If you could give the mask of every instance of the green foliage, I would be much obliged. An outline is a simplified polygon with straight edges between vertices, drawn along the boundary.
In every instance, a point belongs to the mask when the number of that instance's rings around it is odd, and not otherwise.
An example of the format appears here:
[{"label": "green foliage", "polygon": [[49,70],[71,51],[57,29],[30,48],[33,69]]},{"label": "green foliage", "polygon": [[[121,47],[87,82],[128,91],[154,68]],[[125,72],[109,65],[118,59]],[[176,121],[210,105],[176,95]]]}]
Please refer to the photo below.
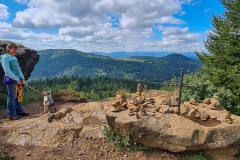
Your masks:
[{"label": "green foliage", "polygon": [[[162,150],[151,148],[145,145],[136,143],[135,141],[131,140],[130,135],[130,133],[126,134],[128,135],[124,137],[122,136],[118,133],[110,128],[105,124],[104,123],[103,134],[106,136],[107,140],[107,141],[112,142],[115,146],[117,148],[121,150],[134,151],[142,151],[150,153],[159,153],[163,151],[164,150]],[[193,160],[207,160],[211,159],[204,156],[203,156],[202,152],[186,152],[182,154],[184,154],[188,156],[193,158]],[[142,137],[143,133],[138,133],[137,137],[138,136],[140,138]]]},{"label": "green foliage", "polygon": [[[175,92],[174,91],[174,87],[167,85],[168,84],[180,84],[180,79],[175,76],[169,80],[163,82],[163,85],[161,89],[167,91],[171,93]],[[179,88],[180,87],[175,87],[175,88]]]},{"label": "green foliage", "polygon": [[[65,90],[60,93],[62,94],[68,94],[69,93],[65,91],[70,90],[78,92],[77,96],[79,92],[84,98],[91,100],[99,100],[104,99],[110,97],[114,97],[116,93],[119,89],[124,89],[127,93],[127,97],[129,97],[129,92],[136,92],[137,84],[140,83],[143,85],[147,85],[149,90],[150,89],[159,89],[160,87],[160,83],[147,82],[143,81],[138,81],[123,79],[111,78],[102,76],[93,78],[87,77],[80,77],[73,76],[69,77],[57,77],[50,79],[46,79],[27,82],[29,83],[27,84],[38,90],[42,92],[43,91],[48,91],[48,90],[52,91],[53,97],[57,94],[62,90]],[[37,95],[35,92],[27,88],[25,88],[25,92],[24,90],[26,96],[30,96]],[[69,94],[72,96],[71,94],[75,94],[73,93]]]},{"label": "green foliage", "polygon": [[234,156],[238,159],[236,160],[239,160],[240,158],[240,151],[239,153]]},{"label": "green foliage", "polygon": [[26,105],[33,102],[37,102],[43,100],[43,96],[41,95],[27,95],[29,96],[24,95],[23,100],[21,103],[22,105]]},{"label": "green foliage", "polygon": [[115,147],[121,150],[134,151],[147,151],[151,149],[147,146],[141,144],[137,144],[135,141],[131,140],[130,135],[130,133],[128,133],[126,137],[121,136],[120,134],[112,130],[108,127],[105,125],[104,124],[103,134],[106,136],[107,140],[108,141],[114,143]]},{"label": "green foliage", "polygon": [[[33,81],[28,82],[28,85],[32,87],[41,92],[47,91],[51,91],[53,99],[63,97],[59,100],[67,101],[84,102],[88,100],[98,100],[105,99],[109,97],[114,97],[116,93],[120,88],[126,91],[126,97],[129,98],[131,93],[136,92],[137,85],[140,83],[148,86],[148,89],[159,89],[161,85],[160,83],[148,82],[142,81],[138,81],[123,79],[104,77],[104,76],[92,78],[88,77],[80,77],[73,76],[69,77],[57,77],[50,79],[45,79]],[[33,102],[42,101],[43,96],[27,87],[24,87],[24,95],[22,105],[26,105]],[[7,97],[6,95],[0,94],[0,109],[6,109],[6,105]]]},{"label": "green foliage", "polygon": [[7,96],[3,94],[0,94],[0,109],[6,109]]},{"label": "green foliage", "polygon": [[[41,95],[35,94],[37,95],[33,94],[35,95],[24,95],[23,100],[21,103],[22,105],[26,105],[33,102],[37,102],[43,99]],[[0,109],[6,109],[7,103],[6,105],[7,101],[7,95],[1,94],[0,95]]]},{"label": "green foliage", "polygon": [[206,77],[210,82],[212,84],[216,87],[224,87],[220,92],[229,92],[222,94],[229,95],[230,93],[233,100],[230,100],[228,105],[237,106],[240,100],[240,69],[239,71],[240,65],[240,55],[239,57],[240,49],[240,32],[239,34],[240,26],[240,1],[225,0],[221,0],[221,2],[225,8],[223,15],[213,15],[212,20],[213,29],[209,32],[207,40],[204,42],[206,49],[209,51],[201,53],[196,52],[198,57],[203,63],[202,69],[205,73]]},{"label": "green foliage", "polygon": [[212,160],[212,158],[208,156],[206,156],[202,153],[204,152],[198,151],[187,151],[180,154],[193,158],[191,159],[193,160]]},{"label": "green foliage", "polygon": [[142,137],[143,133],[141,132],[140,134],[139,132],[137,136],[140,138]]},{"label": "green foliage", "polygon": [[54,90],[52,94],[52,96],[55,100],[55,98],[60,98],[58,97],[64,98],[61,100],[68,101],[82,102],[86,102],[87,100],[86,95],[85,97],[85,93],[81,92],[78,92],[74,90]]},{"label": "green foliage", "polygon": [[1,142],[0,144],[0,160],[14,160],[15,158],[16,157],[12,156],[9,155],[5,153],[7,152],[4,152],[4,151],[6,147],[7,146],[1,145]]},{"label": "green foliage", "polygon": [[54,92],[53,90],[52,97],[55,98],[61,97],[63,96],[75,98],[86,98],[84,93],[82,92],[78,92],[74,90],[55,90]]},{"label": "green foliage", "polygon": [[77,81],[71,81],[71,82],[67,87],[68,90],[76,90],[78,87]]},{"label": "green foliage", "polygon": [[197,154],[199,155],[194,155],[193,158],[193,160],[209,160],[201,154]]},{"label": "green foliage", "polygon": [[[234,95],[230,89],[226,89],[224,86],[218,87],[212,84],[205,75],[200,72],[195,72],[197,73],[189,73],[184,75],[183,81],[183,85],[185,85],[196,86],[192,88],[184,87],[183,86],[182,95],[182,100],[184,101],[188,101],[192,98],[199,102],[202,102],[205,98],[209,98],[215,96],[213,95],[217,95],[220,101],[222,106],[223,106],[232,113],[238,115],[240,115],[240,104],[237,106],[232,105],[235,104],[239,103],[238,98]],[[165,83],[179,84],[180,79],[174,78],[169,81]],[[174,87],[168,87],[168,89],[172,91]]]},{"label": "green foliage", "polygon": [[179,54],[174,54],[159,58],[153,57],[135,57],[119,59],[96,55],[82,52],[70,49],[49,49],[47,50],[37,51],[40,55],[40,60],[36,66],[31,74],[30,80],[38,79],[51,78],[58,76],[78,76],[85,77],[108,76],[113,78],[130,79],[147,81],[156,82],[161,82],[170,79],[174,75],[179,75],[179,69],[183,67],[192,71],[194,71],[202,65],[199,61],[189,58]]}]

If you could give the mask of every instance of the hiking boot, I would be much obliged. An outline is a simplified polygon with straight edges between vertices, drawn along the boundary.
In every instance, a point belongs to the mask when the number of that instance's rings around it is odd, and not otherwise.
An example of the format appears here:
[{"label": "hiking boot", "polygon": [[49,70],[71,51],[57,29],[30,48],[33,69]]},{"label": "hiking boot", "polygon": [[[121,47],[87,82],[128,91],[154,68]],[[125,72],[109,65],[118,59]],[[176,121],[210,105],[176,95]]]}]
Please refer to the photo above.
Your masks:
[{"label": "hiking boot", "polygon": [[16,114],[19,116],[29,116],[29,113],[27,112],[21,112]]},{"label": "hiking boot", "polygon": [[21,118],[22,117],[20,117],[17,115],[10,115],[10,119],[13,120],[17,120]]}]

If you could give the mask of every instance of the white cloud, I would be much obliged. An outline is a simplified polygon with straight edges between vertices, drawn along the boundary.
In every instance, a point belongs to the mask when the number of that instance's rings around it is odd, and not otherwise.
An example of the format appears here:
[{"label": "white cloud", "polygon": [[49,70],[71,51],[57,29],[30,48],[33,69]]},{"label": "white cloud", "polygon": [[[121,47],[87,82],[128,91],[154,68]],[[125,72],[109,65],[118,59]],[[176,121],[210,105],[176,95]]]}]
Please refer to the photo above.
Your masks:
[{"label": "white cloud", "polygon": [[9,15],[9,12],[7,11],[8,7],[3,4],[0,4],[0,20],[4,20],[8,19]]},{"label": "white cloud", "polygon": [[22,4],[26,4],[30,1],[28,0],[13,0],[16,2]]},{"label": "white cloud", "polygon": [[167,27],[159,26],[158,29],[162,31],[162,33],[164,36],[173,35],[187,34],[188,32],[188,27],[183,28],[179,27]]},{"label": "white cloud", "polygon": [[[183,15],[186,13],[182,9],[182,5],[188,3],[192,3],[194,0],[153,0],[149,1],[141,0],[81,0],[28,0],[15,0],[20,3],[25,4],[29,7],[16,13],[16,17],[12,24],[0,23],[0,30],[5,32],[0,32],[0,38],[12,40],[23,44],[31,48],[38,50],[52,48],[72,48],[88,52],[95,51],[102,51],[107,52],[124,50],[125,51],[177,51],[192,51],[203,47],[201,37],[202,34],[196,33],[190,33],[188,27],[181,27],[181,25],[186,23],[173,15]],[[58,33],[35,33],[35,28],[46,31],[54,27],[58,29]],[[155,28],[162,32],[162,36],[156,40],[152,40],[152,36],[155,35]],[[156,28],[155,26],[161,26]]]},{"label": "white cloud", "polygon": [[208,12],[211,11],[211,8],[208,8],[204,10],[204,12]]},{"label": "white cloud", "polygon": [[161,46],[165,46],[165,47],[169,46],[172,50],[176,50],[176,48],[179,48],[179,50],[189,50],[195,46],[196,48],[196,46],[200,47],[195,49],[200,49],[202,45],[202,41],[201,37],[206,34],[204,33],[201,34],[197,33],[189,33],[189,31],[188,27],[183,28],[179,27],[167,27],[159,26],[158,29],[162,31],[162,36],[163,34],[162,41],[160,41],[157,43]]},{"label": "white cloud", "polygon": [[76,0],[30,0],[27,4],[29,8],[25,9],[24,11],[20,11],[16,14],[16,18],[14,19],[13,26],[23,28],[48,27],[54,27],[59,26],[63,27],[70,26],[90,26],[101,23],[108,23],[110,18],[106,15],[111,15],[115,17],[120,17],[120,26],[123,28],[141,28],[152,27],[156,23],[165,24],[179,24],[183,23],[182,20],[173,17],[173,14],[183,14],[181,5],[184,3],[189,3],[182,0],[154,0],[150,2],[143,0],[130,0],[132,1],[124,0],[119,1],[113,0],[80,0],[82,1]]},{"label": "white cloud", "polygon": [[0,31],[1,29],[0,35],[1,39],[7,39],[22,40],[26,38],[20,33],[21,31],[21,30],[14,28],[12,28],[11,24],[6,23],[4,22],[0,22]]},{"label": "white cloud", "polygon": [[56,14],[53,9],[49,10],[49,8],[31,8],[26,11],[28,12],[17,12],[16,14],[16,18],[13,23],[14,28],[15,27],[22,28],[37,28],[54,27],[66,25],[68,25],[70,26],[79,24],[80,22],[77,18],[73,17],[70,17],[63,14]]}]

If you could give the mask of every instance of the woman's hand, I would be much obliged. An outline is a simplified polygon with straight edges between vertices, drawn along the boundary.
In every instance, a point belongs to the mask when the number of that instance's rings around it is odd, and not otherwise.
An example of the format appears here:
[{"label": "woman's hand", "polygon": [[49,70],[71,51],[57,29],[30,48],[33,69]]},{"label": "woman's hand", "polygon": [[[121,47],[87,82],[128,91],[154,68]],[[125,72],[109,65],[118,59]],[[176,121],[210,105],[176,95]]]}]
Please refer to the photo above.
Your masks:
[{"label": "woman's hand", "polygon": [[21,84],[26,84],[26,82],[27,81],[23,80],[22,79]]},{"label": "woman's hand", "polygon": [[20,81],[17,81],[17,85],[24,84],[26,84],[26,81],[24,80]]},{"label": "woman's hand", "polygon": [[17,81],[17,85],[19,85],[23,83],[21,81]]}]

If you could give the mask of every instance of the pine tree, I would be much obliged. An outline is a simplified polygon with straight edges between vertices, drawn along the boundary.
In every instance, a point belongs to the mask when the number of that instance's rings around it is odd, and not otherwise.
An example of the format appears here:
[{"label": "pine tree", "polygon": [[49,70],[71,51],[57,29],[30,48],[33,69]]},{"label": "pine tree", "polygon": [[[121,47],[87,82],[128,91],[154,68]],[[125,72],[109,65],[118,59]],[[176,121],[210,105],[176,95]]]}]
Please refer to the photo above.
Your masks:
[{"label": "pine tree", "polygon": [[208,52],[204,52],[202,53],[196,52],[196,54],[203,63],[202,71],[203,70],[207,78],[210,82],[216,86],[223,86],[227,89],[230,89],[235,96],[236,100],[234,105],[239,104],[240,96],[240,0],[221,0],[221,4],[223,4],[225,8],[223,15],[213,15],[211,22],[212,22],[213,28],[209,33],[206,41],[203,42]]}]

